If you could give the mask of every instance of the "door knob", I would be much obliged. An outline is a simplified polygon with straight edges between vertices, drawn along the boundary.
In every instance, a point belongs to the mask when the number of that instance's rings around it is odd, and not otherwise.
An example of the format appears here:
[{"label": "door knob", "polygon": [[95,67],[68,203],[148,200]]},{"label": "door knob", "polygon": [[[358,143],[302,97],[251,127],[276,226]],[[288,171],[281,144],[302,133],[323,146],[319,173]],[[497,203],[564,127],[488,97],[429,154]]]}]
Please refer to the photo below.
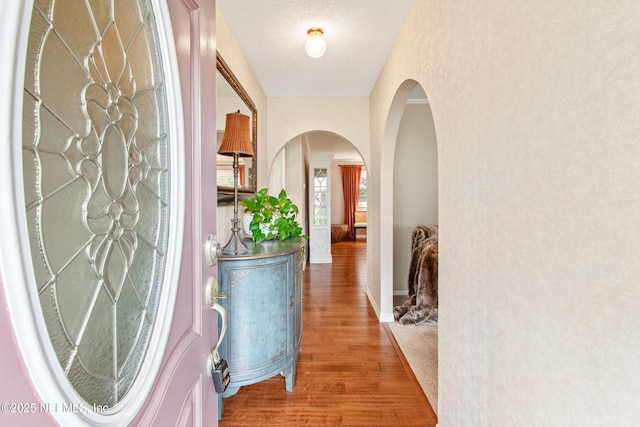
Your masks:
[{"label": "door knob", "polygon": [[204,248],[205,254],[205,258],[208,265],[212,266],[216,264],[221,250],[220,247],[220,243],[217,241],[217,237],[213,234],[209,234],[206,239]]}]

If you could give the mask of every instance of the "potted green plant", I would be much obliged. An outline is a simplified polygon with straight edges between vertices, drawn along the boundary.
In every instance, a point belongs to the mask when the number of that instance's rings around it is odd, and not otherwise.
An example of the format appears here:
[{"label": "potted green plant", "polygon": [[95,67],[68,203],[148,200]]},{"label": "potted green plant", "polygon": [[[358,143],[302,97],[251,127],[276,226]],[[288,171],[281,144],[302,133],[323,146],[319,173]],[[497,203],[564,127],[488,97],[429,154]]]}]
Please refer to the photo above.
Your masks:
[{"label": "potted green plant", "polygon": [[242,200],[242,203],[245,208],[245,215],[250,215],[249,231],[254,241],[258,242],[277,239],[282,240],[292,237],[301,236],[303,230],[297,220],[298,208],[287,195],[286,191],[283,188],[277,196],[268,195],[268,188],[264,188],[255,192],[253,196]]}]

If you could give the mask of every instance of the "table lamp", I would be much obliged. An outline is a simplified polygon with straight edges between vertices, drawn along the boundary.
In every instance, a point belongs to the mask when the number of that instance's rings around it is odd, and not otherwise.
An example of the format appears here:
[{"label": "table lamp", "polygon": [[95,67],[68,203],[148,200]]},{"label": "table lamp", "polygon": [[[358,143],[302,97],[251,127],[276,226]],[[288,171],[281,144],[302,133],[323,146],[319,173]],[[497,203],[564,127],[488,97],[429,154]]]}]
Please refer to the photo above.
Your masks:
[{"label": "table lamp", "polygon": [[241,241],[239,233],[240,229],[238,215],[238,187],[239,165],[239,157],[252,157],[254,153],[252,148],[250,126],[250,118],[238,112],[226,114],[226,124],[223,139],[217,154],[233,156],[234,190],[234,218],[231,220],[232,224],[232,234],[228,242],[222,249],[222,254],[233,255],[237,255],[247,253],[248,249]]}]

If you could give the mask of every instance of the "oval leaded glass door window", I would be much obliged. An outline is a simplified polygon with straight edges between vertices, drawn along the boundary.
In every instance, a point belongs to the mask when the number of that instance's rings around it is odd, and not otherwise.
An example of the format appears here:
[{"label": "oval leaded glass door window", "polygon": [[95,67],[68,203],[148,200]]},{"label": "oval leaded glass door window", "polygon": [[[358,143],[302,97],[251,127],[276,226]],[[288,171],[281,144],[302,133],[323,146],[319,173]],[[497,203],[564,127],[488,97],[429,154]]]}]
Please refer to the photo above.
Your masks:
[{"label": "oval leaded glass door window", "polygon": [[50,341],[62,371],[77,394],[90,405],[111,409],[125,399],[141,370],[158,316],[159,302],[162,296],[171,224],[171,153],[168,128],[169,120],[161,51],[153,8],[149,0],[97,1],[42,0],[35,2],[31,19],[23,99],[23,157],[26,212],[36,289]]}]

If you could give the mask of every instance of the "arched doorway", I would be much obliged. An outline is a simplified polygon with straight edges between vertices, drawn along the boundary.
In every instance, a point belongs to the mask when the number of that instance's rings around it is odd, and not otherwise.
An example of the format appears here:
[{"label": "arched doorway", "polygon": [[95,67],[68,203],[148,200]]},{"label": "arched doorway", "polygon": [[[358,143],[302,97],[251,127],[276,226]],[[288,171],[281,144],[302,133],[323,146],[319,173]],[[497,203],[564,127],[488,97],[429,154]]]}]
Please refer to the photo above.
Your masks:
[{"label": "arched doorway", "polygon": [[[438,162],[437,141],[431,108],[424,90],[416,81],[407,80],[399,88],[392,103],[388,117],[381,161],[381,196],[380,205],[389,213],[381,212],[381,246],[389,245],[391,258],[387,263],[381,262],[381,307],[384,314],[394,306],[403,304],[407,299],[408,290],[414,283],[409,283],[409,266],[412,260],[412,232],[419,225],[429,226],[438,225]],[[429,324],[428,328],[404,326],[395,321],[390,328],[433,408],[437,412],[438,335],[436,323]],[[389,314],[385,320],[394,321],[393,314]],[[415,347],[414,342],[421,342]]]},{"label": "arched doorway", "polygon": [[407,274],[410,264],[411,250],[411,237],[413,229],[419,225],[429,226],[438,224],[438,177],[437,144],[431,108],[425,93],[420,85],[416,85],[406,102],[400,123],[396,140],[394,160],[393,177],[393,291],[395,301],[407,295]]},{"label": "arched doorway", "polygon": [[[393,322],[393,302],[396,264],[392,261],[385,261],[391,259],[394,252],[402,249],[395,246],[394,234],[396,226],[394,215],[403,206],[395,207],[395,192],[399,191],[407,194],[403,199],[413,200],[420,197],[419,191],[421,183],[416,180],[408,184],[403,182],[395,183],[396,177],[396,168],[407,170],[401,174],[409,176],[413,180],[410,167],[395,164],[396,150],[401,124],[407,105],[423,105],[424,114],[420,117],[418,112],[418,127],[421,122],[430,122],[433,133],[430,138],[433,142],[432,150],[436,150],[435,128],[433,124],[433,118],[427,96],[419,83],[414,80],[406,80],[399,87],[390,106],[386,124],[380,162],[380,248],[382,248],[380,267],[380,322]],[[431,210],[436,213],[424,221],[437,221],[437,172],[431,179],[431,186],[435,185],[435,191],[431,189]],[[420,157],[413,155],[410,148],[412,143],[408,142],[408,156],[419,162]],[[437,168],[437,157],[432,164]],[[401,278],[402,269],[396,275]],[[405,290],[406,288],[406,269],[405,271]],[[410,245],[404,249],[410,251]],[[426,169],[420,166],[420,170]]]},{"label": "arched doorway", "polygon": [[[331,210],[330,215],[331,223],[344,223],[344,205],[340,166],[347,164],[352,165],[362,165],[363,176],[366,183],[366,167],[363,157],[350,141],[338,134],[326,131],[309,131],[292,138],[275,155],[270,167],[269,186],[273,189],[285,188],[292,199],[301,209],[301,222],[306,221],[304,230],[309,230],[309,225],[307,220],[310,204],[305,184],[308,180],[309,157],[313,155],[333,155],[330,174],[332,178],[330,184]],[[366,210],[366,186],[358,208],[360,210]],[[360,233],[358,237],[364,236]]]}]

